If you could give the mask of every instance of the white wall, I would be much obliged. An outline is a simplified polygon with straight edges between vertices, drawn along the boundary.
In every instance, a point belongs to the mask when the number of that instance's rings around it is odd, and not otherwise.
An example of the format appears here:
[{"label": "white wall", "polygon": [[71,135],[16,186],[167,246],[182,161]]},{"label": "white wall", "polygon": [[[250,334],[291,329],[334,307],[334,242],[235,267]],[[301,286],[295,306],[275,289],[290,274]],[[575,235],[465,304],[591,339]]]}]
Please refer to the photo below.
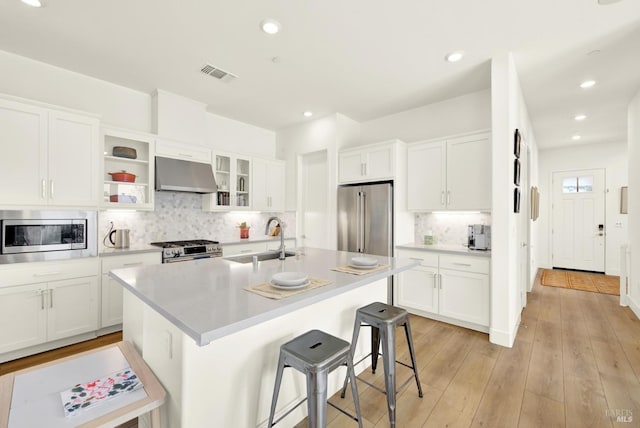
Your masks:
[{"label": "white wall", "polygon": [[206,137],[205,144],[220,150],[248,154],[259,157],[272,158],[276,158],[276,132],[210,113],[206,114]]},{"label": "white wall", "polygon": [[101,115],[102,122],[108,124],[137,131],[151,132],[151,95],[108,82],[6,52],[0,50],[0,92],[60,106],[84,111]]},{"label": "white wall", "polygon": [[439,102],[361,123],[361,137],[359,143],[354,143],[349,145],[367,144],[396,138],[408,143],[487,129],[491,128],[491,91],[487,89]]},{"label": "white wall", "polygon": [[[518,282],[519,247],[518,238],[522,223],[518,216],[529,214],[522,211],[518,214],[513,213],[513,159],[513,136],[515,129],[519,129],[533,156],[536,157],[537,147],[512,55],[505,52],[494,56],[492,60],[492,134],[493,138],[492,161],[493,176],[492,195],[492,246],[491,269],[491,312],[490,341],[505,346],[512,346],[519,325],[521,308],[520,299],[521,286]],[[525,189],[521,189],[523,198],[529,197]],[[535,185],[532,176],[531,185]]]},{"label": "white wall", "polygon": [[[97,114],[101,116],[102,123],[128,129],[146,132],[153,132],[152,119],[152,95],[144,93],[111,83],[0,50],[0,92],[29,99]],[[206,112],[205,138],[200,138],[198,142],[223,150],[270,158],[275,157],[275,132]]]},{"label": "white wall", "polygon": [[[551,239],[552,217],[551,205],[553,195],[551,184],[553,172],[586,169],[605,169],[606,190],[605,219],[606,238],[605,245],[605,270],[608,275],[619,275],[620,259],[620,246],[627,243],[628,223],[631,216],[619,213],[620,201],[620,187],[628,185],[628,158],[626,141],[617,143],[605,143],[584,145],[553,149],[541,150],[539,154],[539,171],[540,177],[539,188],[541,196],[537,256],[541,267],[552,268],[552,243]],[[621,222],[621,227],[616,227],[617,222]]]},{"label": "white wall", "polygon": [[628,150],[629,208],[629,240],[631,252],[631,261],[630,265],[631,275],[629,282],[630,287],[629,300],[629,305],[638,317],[640,317],[640,207],[640,168],[637,167],[640,163],[640,90],[635,96],[629,106],[628,113]]}]

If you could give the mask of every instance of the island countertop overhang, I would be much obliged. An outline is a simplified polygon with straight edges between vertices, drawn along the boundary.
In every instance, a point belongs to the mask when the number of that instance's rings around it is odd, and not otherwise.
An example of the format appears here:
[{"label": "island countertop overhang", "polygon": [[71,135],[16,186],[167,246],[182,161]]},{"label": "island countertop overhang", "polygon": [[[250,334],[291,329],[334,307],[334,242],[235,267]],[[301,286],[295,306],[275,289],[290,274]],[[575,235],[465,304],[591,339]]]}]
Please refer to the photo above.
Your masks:
[{"label": "island countertop overhang", "polygon": [[[386,269],[363,275],[356,275],[337,272],[330,269],[348,264],[351,258],[361,254],[312,248],[304,248],[300,257],[289,257],[285,261],[273,260],[260,262],[256,269],[251,263],[242,264],[220,258],[199,260],[188,262],[112,270],[109,275],[134,295],[190,337],[201,347],[214,340],[286,314],[309,305],[389,277],[419,265],[416,260],[374,256],[380,264],[389,265]],[[313,277],[329,280],[331,284],[279,300],[269,299],[248,291],[243,288],[269,281],[273,274],[282,271],[302,271]]]}]

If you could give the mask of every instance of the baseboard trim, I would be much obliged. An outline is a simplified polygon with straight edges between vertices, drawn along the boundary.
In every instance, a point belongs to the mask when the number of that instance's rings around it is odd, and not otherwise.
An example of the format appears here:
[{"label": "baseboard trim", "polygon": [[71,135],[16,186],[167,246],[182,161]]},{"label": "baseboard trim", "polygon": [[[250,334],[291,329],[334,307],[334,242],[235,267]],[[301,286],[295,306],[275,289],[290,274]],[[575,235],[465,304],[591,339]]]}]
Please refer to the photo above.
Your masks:
[{"label": "baseboard trim", "polygon": [[513,347],[517,333],[521,320],[521,316],[519,313],[516,323],[510,331],[501,330],[493,328],[490,328],[489,333],[489,338],[490,342],[498,345],[510,348]]},{"label": "baseboard trim", "polygon": [[628,306],[636,316],[639,320],[640,318],[640,304],[636,301],[630,296],[627,296],[627,302]]}]

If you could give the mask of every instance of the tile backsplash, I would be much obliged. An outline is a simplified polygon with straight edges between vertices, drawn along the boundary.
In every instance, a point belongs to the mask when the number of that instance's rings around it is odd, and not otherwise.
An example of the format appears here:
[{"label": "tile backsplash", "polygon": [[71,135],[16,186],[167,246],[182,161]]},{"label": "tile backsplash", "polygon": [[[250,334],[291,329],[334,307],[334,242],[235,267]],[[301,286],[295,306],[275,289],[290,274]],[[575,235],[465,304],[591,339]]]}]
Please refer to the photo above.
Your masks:
[{"label": "tile backsplash", "polygon": [[457,213],[423,213],[415,214],[415,243],[424,243],[424,237],[430,230],[436,238],[437,244],[452,245],[466,245],[468,236],[468,225],[475,224],[480,224],[491,225],[491,214],[487,213]]},{"label": "tile backsplash", "polygon": [[239,240],[239,231],[237,225],[242,222],[246,222],[251,227],[250,232],[251,237],[263,236],[267,219],[275,214],[285,222],[285,237],[295,237],[295,212],[276,213],[258,212],[208,212],[202,211],[202,195],[193,193],[177,192],[155,192],[155,211],[129,211],[113,210],[99,211],[98,218],[99,245],[102,246],[103,240],[110,227],[110,222],[114,223],[114,229],[130,229],[130,241],[132,246],[147,244],[151,242],[191,239],[209,239],[224,242]]}]

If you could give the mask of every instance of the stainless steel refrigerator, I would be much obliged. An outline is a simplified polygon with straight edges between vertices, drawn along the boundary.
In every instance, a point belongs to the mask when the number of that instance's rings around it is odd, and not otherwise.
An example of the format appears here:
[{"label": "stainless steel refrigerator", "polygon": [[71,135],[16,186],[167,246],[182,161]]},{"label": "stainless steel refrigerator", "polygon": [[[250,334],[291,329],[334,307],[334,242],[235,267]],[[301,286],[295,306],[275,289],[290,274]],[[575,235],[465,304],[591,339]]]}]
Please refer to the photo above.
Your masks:
[{"label": "stainless steel refrigerator", "polygon": [[385,182],[384,183],[349,185],[339,186],[337,204],[338,210],[338,250],[385,256],[392,256],[393,230],[393,188],[391,183]]}]

